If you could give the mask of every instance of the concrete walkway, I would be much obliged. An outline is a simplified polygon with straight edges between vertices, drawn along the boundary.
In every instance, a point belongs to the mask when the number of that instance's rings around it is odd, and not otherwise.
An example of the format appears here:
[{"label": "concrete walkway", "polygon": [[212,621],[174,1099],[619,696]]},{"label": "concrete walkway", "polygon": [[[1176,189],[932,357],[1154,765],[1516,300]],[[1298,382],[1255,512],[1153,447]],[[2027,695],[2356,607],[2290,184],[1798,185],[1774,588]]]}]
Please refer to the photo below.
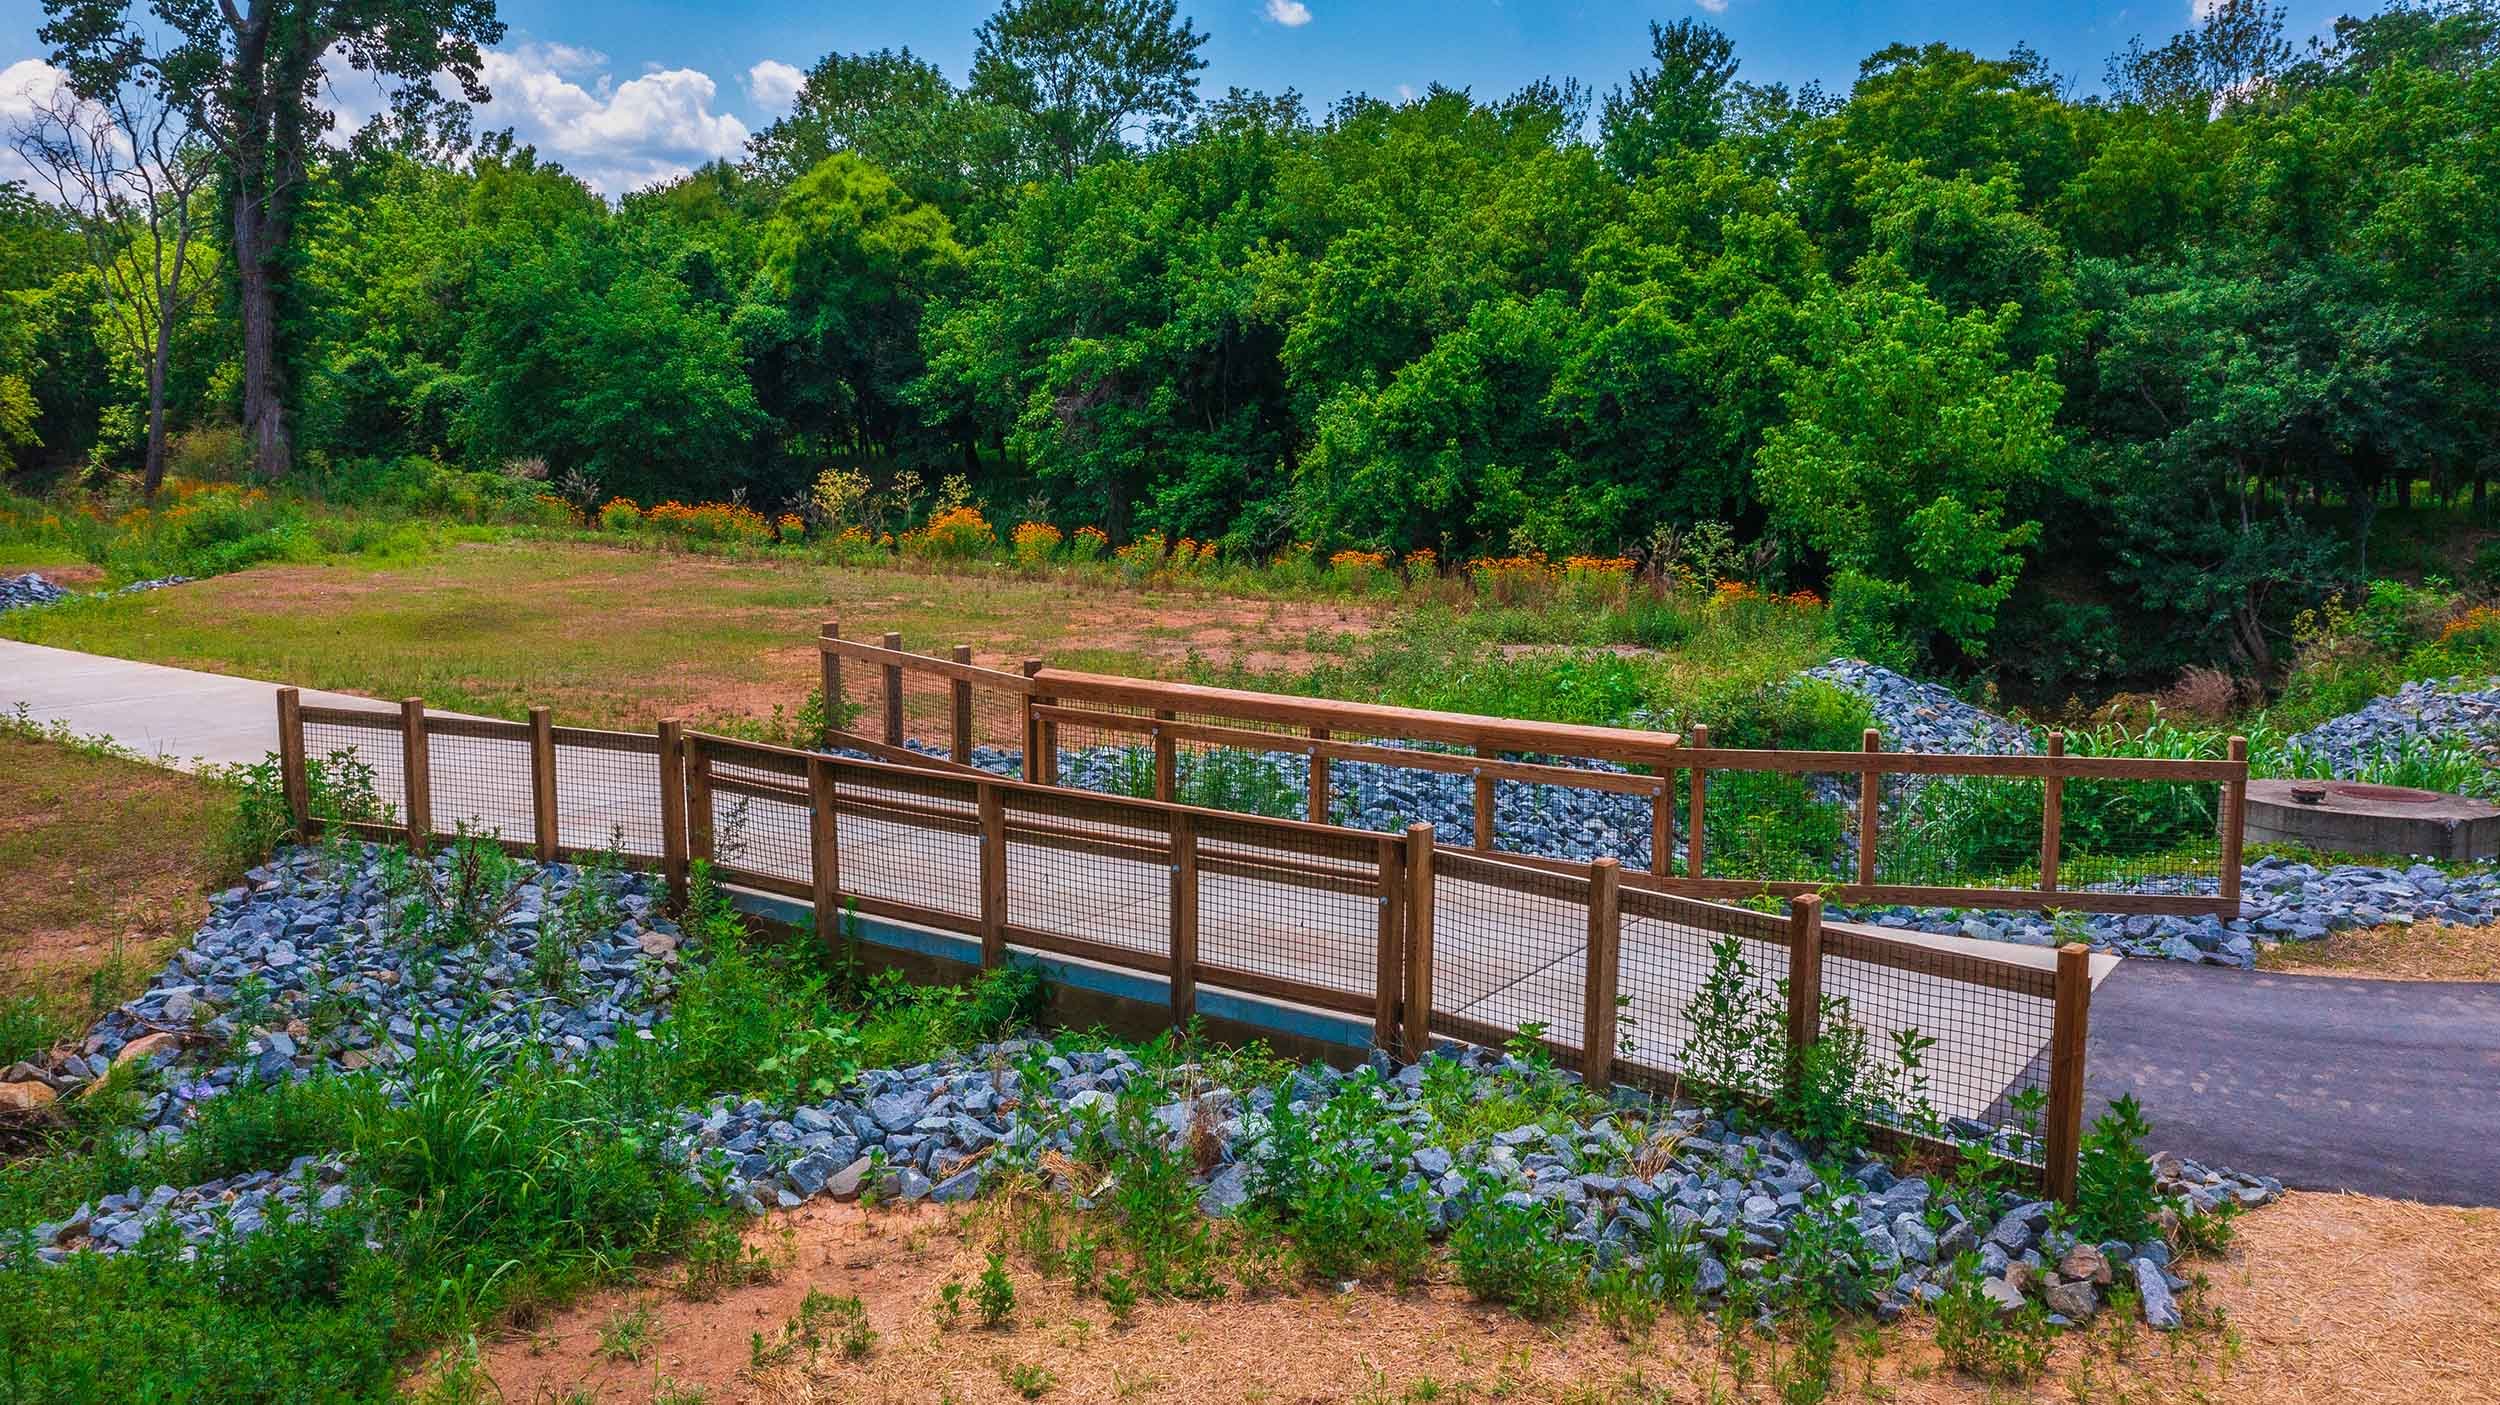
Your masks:
[{"label": "concrete walkway", "polygon": [[2423,1201],[2500,1206],[2500,984],[2434,983],[2257,974],[2154,960],[2126,961],[2094,994],[2086,1075],[2095,1113],[2111,1098],[2131,1093],[2143,1104],[2158,1148],[2234,1169],[2273,1175],[2298,1188],[2350,1190]]},{"label": "concrete walkway", "polygon": [[[0,639],[0,712],[13,714],[23,706],[37,723],[63,722],[80,737],[106,737],[139,754],[179,768],[257,763],[277,748],[275,684]],[[304,689],[303,702],[324,705],[373,707],[373,699]]]}]

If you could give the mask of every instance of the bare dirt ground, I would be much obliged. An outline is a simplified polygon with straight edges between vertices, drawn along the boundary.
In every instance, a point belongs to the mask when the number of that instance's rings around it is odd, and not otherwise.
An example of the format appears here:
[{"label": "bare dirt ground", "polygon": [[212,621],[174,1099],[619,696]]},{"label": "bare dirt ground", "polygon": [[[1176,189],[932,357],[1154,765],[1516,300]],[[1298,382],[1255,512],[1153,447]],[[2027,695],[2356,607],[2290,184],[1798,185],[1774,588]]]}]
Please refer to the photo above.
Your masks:
[{"label": "bare dirt ground", "polygon": [[0,577],[17,577],[31,572],[39,574],[52,584],[69,590],[93,590],[103,582],[106,574],[101,567],[85,564],[38,562],[31,564],[18,564],[0,555]]},{"label": "bare dirt ground", "polygon": [[2362,977],[2395,980],[2470,982],[2500,982],[2500,927],[2470,927],[2434,922],[2394,925],[2343,932],[2314,943],[2283,943],[2257,956],[2258,969],[2281,974]]},{"label": "bare dirt ground", "polygon": [[[1140,1402],[1270,1405],[1514,1400],[1569,1405],[1768,1399],[1768,1347],[1756,1345],[1752,1382],[1740,1387],[1708,1324],[1663,1322],[1647,1343],[1623,1344],[1584,1315],[1548,1330],[1473,1303],[1452,1283],[1401,1293],[1365,1288],[1196,1303],[1144,1303],[1118,1325],[1098,1298],[1081,1298],[1010,1257],[1018,1304],[1011,1324],[994,1329],[938,1319],[941,1285],[973,1283],[995,1238],[981,1211],[874,1210],[820,1203],[758,1225],[750,1240],[787,1259],[777,1279],[700,1303],[683,1300],[655,1273],[650,1286],[602,1293],[539,1325],[485,1345],[481,1362],[507,1401],[645,1402],[690,1387],[709,1402]],[[2223,1259],[2200,1265],[2217,1319],[2172,1337],[2105,1324],[2062,1341],[2046,1375],[2028,1386],[1991,1386],[1953,1372],[1920,1321],[1842,1336],[1835,1399],[1903,1402],[2058,1401],[2335,1402],[2339,1405],[2487,1400],[2500,1371],[2500,1282],[2489,1270],[2500,1249],[2500,1212],[2434,1208],[2357,1197],[2302,1194],[2239,1221],[2239,1240]],[[810,1289],[860,1299],[875,1341],[855,1360],[833,1339],[757,1366],[759,1337],[771,1354]]]}]

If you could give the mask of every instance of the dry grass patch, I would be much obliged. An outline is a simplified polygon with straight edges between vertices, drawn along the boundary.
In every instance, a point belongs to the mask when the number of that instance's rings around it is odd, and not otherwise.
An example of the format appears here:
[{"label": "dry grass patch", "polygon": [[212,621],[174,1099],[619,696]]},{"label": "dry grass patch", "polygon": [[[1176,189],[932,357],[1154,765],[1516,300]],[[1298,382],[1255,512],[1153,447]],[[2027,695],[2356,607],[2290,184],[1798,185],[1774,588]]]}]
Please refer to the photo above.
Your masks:
[{"label": "dry grass patch", "polygon": [[134,970],[148,970],[166,944],[194,929],[206,912],[204,894],[220,877],[219,838],[233,800],[227,788],[191,775],[0,730],[0,980],[8,993],[66,990],[119,952]]},{"label": "dry grass patch", "polygon": [[[710,1402],[1125,1402],[1395,1405],[1511,1401],[1574,1405],[1770,1400],[1771,1347],[1755,1343],[1749,1383],[1741,1385],[1710,1324],[1666,1321],[1646,1343],[1620,1342],[1584,1315],[1548,1330],[1476,1304],[1446,1282],[1403,1294],[1370,1288],[1139,1306],[1120,1324],[1099,1297],[1081,1297],[1010,1256],[1017,1305],[1008,1325],[982,1328],[968,1299],[995,1238],[984,1207],[959,1216],[929,1208],[889,1212],[819,1203],[756,1228],[752,1238],[793,1255],[780,1277],[696,1304],[643,1287],[604,1294],[486,1348],[482,1362],[503,1400],[649,1401],[662,1384],[701,1389]],[[2045,1377],[2028,1387],[1990,1386],[1953,1373],[1918,1318],[1884,1330],[1843,1331],[1832,1399],[1904,1402],[2334,1401],[2338,1405],[2473,1399],[2500,1374],[2500,1292],[2487,1268],[2500,1253],[2500,1212],[2425,1207],[2349,1196],[2298,1195],[2240,1221],[2241,1238],[2223,1261],[2205,1264],[2209,1326],[2173,1337],[2108,1325],[2063,1340]],[[856,1355],[832,1327],[786,1349],[811,1291],[823,1302],[854,1298],[869,1335]],[[647,1349],[630,1362],[602,1348],[615,1319],[648,1308]],[[941,1312],[945,1284],[964,1284],[965,1304],[950,1325]]]},{"label": "dry grass patch", "polygon": [[2500,927],[2471,927],[2439,922],[2421,922],[2409,925],[2394,924],[2342,932],[2316,942],[2279,944],[2257,954],[2259,970],[2284,974],[2337,976],[2419,981],[2500,982]]}]

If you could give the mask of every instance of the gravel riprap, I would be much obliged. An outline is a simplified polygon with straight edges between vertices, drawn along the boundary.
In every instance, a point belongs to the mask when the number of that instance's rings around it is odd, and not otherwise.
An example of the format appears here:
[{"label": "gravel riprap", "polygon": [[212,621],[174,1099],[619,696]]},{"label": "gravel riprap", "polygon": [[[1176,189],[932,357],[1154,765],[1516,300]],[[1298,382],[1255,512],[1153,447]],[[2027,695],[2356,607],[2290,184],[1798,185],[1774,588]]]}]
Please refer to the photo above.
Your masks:
[{"label": "gravel riprap", "polygon": [[52,604],[68,597],[69,592],[52,584],[37,573],[28,573],[15,577],[0,576],[0,610]]},{"label": "gravel riprap", "polygon": [[[49,605],[75,597],[76,593],[47,581],[38,573],[31,572],[15,577],[0,577],[0,610]],[[195,578],[178,575],[134,582],[112,590],[91,593],[96,599],[159,589],[192,582]]]},{"label": "gravel riprap", "polygon": [[[1656,1221],[1689,1234],[1702,1297],[1716,1303],[1734,1278],[1772,1283],[1802,1267],[1781,1254],[1802,1217],[1819,1213],[1845,1218],[1864,1242],[1866,1265],[1879,1276],[1879,1316],[1940,1297],[1957,1254],[1975,1251],[1984,1275],[2019,1295],[2028,1287],[2072,1321],[2098,1312],[2114,1273],[2144,1262],[2165,1294],[2184,1288],[2165,1243],[2084,1245],[2048,1230],[2049,1205],[2007,1193],[1974,1219],[1923,1177],[1899,1178],[1879,1160],[1859,1159],[1820,1210],[1810,1204],[1821,1186],[1806,1150],[1785,1134],[1740,1131],[1701,1112],[1618,1093],[1616,1112],[1562,1130],[1532,1122],[1449,1148],[1424,1097],[1425,1064],[1398,1067],[1378,1054],[1366,1072],[1304,1068],[1281,1090],[1290,1111],[1307,1115],[1334,1096],[1371,1097],[1411,1143],[1397,1164],[1391,1146],[1366,1147],[1404,1191],[1420,1194],[1436,1227],[1451,1228],[1481,1196],[1554,1205],[1562,1237],[1589,1247],[1593,1272],[1641,1255]],[[866,1074],[848,1096],[791,1108],[727,1100],[687,1114],[678,1146],[693,1174],[748,1212],[795,1207],[819,1196],[947,1203],[968,1200],[1009,1169],[1033,1174],[1081,1205],[1100,1189],[1066,1180],[1082,1117],[1108,1117],[1124,1091],[1151,1075],[1121,1050],[1056,1054],[1035,1041],[1008,1041],[944,1063]],[[1264,1158],[1280,1090],[1209,1088],[1166,1100],[1159,1089],[1197,1084],[1187,1066],[1160,1085],[1148,1129],[1175,1146],[1212,1147],[1213,1169],[1200,1178],[1199,1209],[1219,1218],[1249,1203]],[[2161,1189],[2194,1208],[2262,1206],[2281,1195],[2280,1183],[2163,1156],[2154,1161]],[[1530,1072],[1510,1056],[1470,1048],[1441,1052],[1481,1081]],[[1028,1096],[1028,1071],[1049,1081]]]},{"label": "gravel riprap", "polygon": [[2495,766],[2500,766],[2500,676],[2481,680],[2453,677],[2443,680],[2408,682],[2396,694],[2381,696],[2359,709],[2289,738],[2285,747],[2325,760],[2333,776],[2349,778],[2357,775],[2371,763],[2397,756],[2413,743],[2458,741],[2470,746]]},{"label": "gravel riprap", "polygon": [[1915,680],[1889,669],[1860,660],[1837,658],[1804,671],[1802,676],[1824,680],[1858,695],[1869,704],[1887,750],[1944,754],[2035,754],[2039,746],[2031,730],[1962,700],[1940,686]]},{"label": "gravel riprap", "polygon": [[[198,1104],[246,1080],[300,1079],[323,1067],[343,1071],[399,1062],[426,1029],[456,1030],[469,1041],[504,1045],[533,1040],[576,1055],[650,1028],[674,989],[679,931],[660,910],[654,879],[631,872],[613,876],[622,921],[605,932],[580,934],[567,977],[552,991],[533,981],[533,962],[544,928],[584,870],[570,864],[525,865],[509,909],[485,939],[469,949],[432,953],[411,950],[399,940],[379,849],[360,845],[290,849],[212,901],[208,919],[141,995],[98,1020],[79,1050],[49,1072],[64,1085],[99,1077],[115,1062],[146,1057],[165,1070],[164,1089],[146,1107],[148,1126],[177,1134]],[[433,859],[438,875],[452,862],[446,851]]]},{"label": "gravel riprap", "polygon": [[63,1220],[35,1225],[33,1235],[39,1257],[55,1264],[74,1252],[118,1253],[136,1249],[150,1232],[173,1234],[178,1241],[177,1258],[194,1259],[202,1246],[224,1235],[247,1236],[282,1217],[293,1219],[335,1211],[347,1203],[352,1190],[344,1158],[300,1156],[282,1171],[256,1171],[182,1188],[161,1184],[145,1192],[137,1186],[81,1206]]},{"label": "gravel riprap", "polygon": [[[1619,1090],[1610,1109],[1581,1123],[1524,1123],[1451,1147],[1422,1092],[1428,1069],[1375,1055],[1363,1070],[1298,1069],[1278,1088],[1215,1087],[1193,1066],[1153,1075],[1125,1050],[1059,1051],[1028,1037],[915,1067],[862,1073],[841,1096],[787,1108],[730,1099],[686,1111],[668,1151],[725,1201],[756,1214],[826,1196],[950,1202],[973,1198],[1006,1167],[1033,1172],[1073,1199],[1100,1192],[1064,1179],[1084,1119],[1106,1118],[1131,1087],[1193,1089],[1186,1098],[1155,1092],[1148,1132],[1203,1152],[1199,1208],[1223,1217],[1249,1201],[1279,1103],[1302,1115],[1339,1096],[1371,1098],[1412,1145],[1366,1147],[1445,1231],[1481,1196],[1553,1205],[1561,1234],[1588,1247],[1596,1270],[1639,1255],[1656,1221],[1688,1234],[1705,1297],[1716,1300],[1735,1279],[1774,1280],[1799,1268],[1780,1253],[1803,1215],[1844,1216],[1864,1242],[1885,1315],[1940,1294],[1953,1255],[1971,1249],[1992,1281],[2048,1293],[2070,1319],[2102,1303],[2087,1249],[2109,1264],[2144,1264],[2165,1293],[2180,1288],[2164,1244],[2077,1246],[2047,1232],[2045,1206],[2009,1195],[1969,1212],[1940,1200],[1933,1184],[1861,1157],[1825,1201],[1805,1149],[1783,1134],[1742,1131],[1702,1113]],[[99,1075],[116,1060],[149,1059],[171,1076],[146,1113],[151,1136],[176,1137],[199,1102],[241,1083],[384,1065],[406,1056],[422,1024],[436,1022],[470,1040],[515,1044],[533,1039],[573,1053],[608,1044],[663,1019],[677,959],[677,930],[655,912],[647,879],[620,876],[616,927],[582,941],[575,990],[549,994],[531,981],[533,946],[582,869],[532,865],[507,916],[474,951],[428,969],[392,943],[384,864],[369,846],[289,850],[216,901],[211,916],[144,995],[102,1019],[81,1049],[41,1075],[62,1087]],[[37,1253],[53,1263],[74,1252],[125,1253],[152,1234],[171,1237],[186,1257],[220,1237],[253,1233],[279,1217],[337,1211],[352,1198],[352,1167],[334,1155],[190,1186],[133,1186],[33,1228]],[[2266,1204],[2278,1184],[2162,1157],[2154,1163],[2164,1189],[2195,1207]],[[1553,1075],[1489,1050],[1452,1047],[1433,1056],[1484,1084]],[[324,993],[345,1003],[346,1017],[314,1016]]]}]

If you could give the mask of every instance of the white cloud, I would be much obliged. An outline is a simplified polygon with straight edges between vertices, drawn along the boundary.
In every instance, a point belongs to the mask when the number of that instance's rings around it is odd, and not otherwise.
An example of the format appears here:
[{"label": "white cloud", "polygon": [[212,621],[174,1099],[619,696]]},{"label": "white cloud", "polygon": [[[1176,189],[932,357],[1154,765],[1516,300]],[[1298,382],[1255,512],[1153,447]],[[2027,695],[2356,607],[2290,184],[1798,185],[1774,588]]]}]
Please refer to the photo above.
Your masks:
[{"label": "white cloud", "polygon": [[673,178],[713,159],[741,155],[749,130],[735,115],[713,110],[720,88],[708,74],[688,68],[657,68],[620,83],[604,71],[606,56],[569,46],[531,44],[512,51],[488,51],[482,73],[494,99],[478,111],[475,124],[480,131],[506,128],[612,198],[648,184]]},{"label": "white cloud", "polygon": [[751,66],[746,76],[746,90],[751,100],[763,108],[776,111],[791,107],[805,80],[803,71],[791,64],[767,58]]},{"label": "white cloud", "polygon": [[1299,0],[1265,0],[1264,12],[1266,19],[1288,28],[1300,27],[1309,24],[1313,17],[1308,5]]},{"label": "white cloud", "polygon": [[67,73],[39,59],[23,59],[0,69],[0,182],[15,180],[39,195],[47,189],[16,150],[15,139],[22,122],[40,108],[50,107],[67,83]]},{"label": "white cloud", "polygon": [[1705,12],[1713,14],[1721,14],[1726,12],[1729,7],[1730,0],[1695,0],[1697,7]]},{"label": "white cloud", "polygon": [[1395,92],[1401,102],[1412,102],[1418,96],[1412,84],[1402,82],[1396,85]]}]

